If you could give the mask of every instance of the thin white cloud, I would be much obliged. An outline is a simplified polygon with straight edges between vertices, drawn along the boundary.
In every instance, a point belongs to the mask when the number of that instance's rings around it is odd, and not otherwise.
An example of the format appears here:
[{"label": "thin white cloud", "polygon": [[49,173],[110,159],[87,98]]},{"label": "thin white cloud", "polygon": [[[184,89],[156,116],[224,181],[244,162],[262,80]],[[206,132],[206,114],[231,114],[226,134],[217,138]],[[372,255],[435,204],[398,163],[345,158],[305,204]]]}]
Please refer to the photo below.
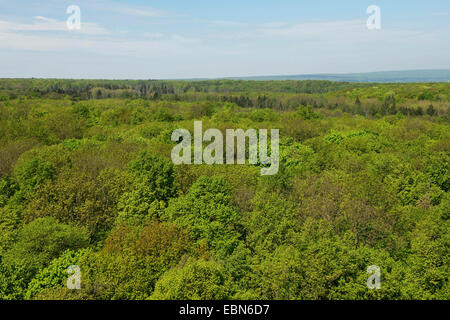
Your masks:
[{"label": "thin white cloud", "polygon": [[283,22],[272,22],[268,23],[262,24],[263,27],[271,28],[284,27],[289,25],[289,23]]},{"label": "thin white cloud", "polygon": [[110,36],[97,38],[77,37],[71,32],[69,37],[59,33],[30,33],[15,32],[19,30],[23,31],[25,28],[3,22],[0,22],[0,49],[27,51],[54,52],[80,52],[105,55],[114,55],[130,57],[155,58],[159,58],[171,56],[181,56],[189,52],[194,52],[201,42],[199,39],[189,38],[175,34],[169,37],[165,38],[161,35],[154,34],[146,40],[131,40],[126,38],[120,37],[115,38]]},{"label": "thin white cloud", "polygon": [[265,26],[259,30],[265,35],[300,38],[314,36],[327,37],[333,37],[337,35],[345,33],[347,35],[369,31],[366,27],[365,20],[359,19],[353,20],[334,21],[318,22],[311,22],[283,25]]},{"label": "thin white cloud", "polygon": [[34,19],[41,20],[47,22],[55,22],[56,20],[48,18],[41,16],[37,16],[33,18],[36,18]]},{"label": "thin white cloud", "polygon": [[87,22],[82,22],[80,30],[69,30],[67,27],[66,21],[60,21],[40,16],[35,16],[33,23],[27,24],[5,21],[0,21],[0,31],[26,32],[27,31],[31,32],[46,31],[60,31],[74,32],[87,35],[104,35],[110,33],[106,29],[99,26],[95,23]]},{"label": "thin white cloud", "polygon": [[248,28],[243,28],[235,32],[224,32],[214,35],[215,38],[229,40],[242,40],[255,41],[259,40],[294,41],[298,43],[313,43],[325,46],[334,45],[337,49],[340,45],[349,44],[361,44],[378,40],[382,42],[390,41],[401,42],[406,42],[424,38],[430,35],[429,33],[412,29],[384,28],[380,30],[369,30],[366,26],[366,19],[351,19],[353,20],[329,21],[305,22],[301,23],[283,23],[277,22],[251,26]]},{"label": "thin white cloud", "polygon": [[247,23],[239,22],[235,21],[223,20],[214,20],[212,21],[208,21],[209,23],[222,27],[230,27],[234,28],[235,27],[244,27],[250,25]]},{"label": "thin white cloud", "polygon": [[180,43],[186,44],[201,43],[201,40],[197,38],[190,38],[175,34],[171,36],[171,39]]},{"label": "thin white cloud", "polygon": [[133,16],[150,17],[162,17],[167,15],[167,13],[161,10],[148,7],[142,8],[132,7],[121,5],[114,5],[109,7],[111,12],[112,11],[117,12],[117,13],[129,15]]},{"label": "thin white cloud", "polygon": [[[151,6],[145,5],[135,5],[127,3],[110,0],[79,0],[76,1],[82,10],[88,10],[92,12],[108,12],[117,13],[121,15],[127,15],[137,17],[167,17],[173,15],[165,10],[158,9]],[[57,0],[53,1],[58,2]]]},{"label": "thin white cloud", "polygon": [[147,32],[142,35],[147,38],[159,39],[163,37],[164,35],[161,33],[155,33]]}]

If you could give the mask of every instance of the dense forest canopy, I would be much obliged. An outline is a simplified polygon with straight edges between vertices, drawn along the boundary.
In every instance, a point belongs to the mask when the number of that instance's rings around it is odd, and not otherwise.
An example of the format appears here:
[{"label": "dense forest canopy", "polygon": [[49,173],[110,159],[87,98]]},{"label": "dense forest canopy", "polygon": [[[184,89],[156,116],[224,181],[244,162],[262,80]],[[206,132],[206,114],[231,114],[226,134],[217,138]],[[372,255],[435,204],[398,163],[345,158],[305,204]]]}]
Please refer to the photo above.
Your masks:
[{"label": "dense forest canopy", "polygon": [[[222,80],[201,81],[0,79],[0,299],[449,299],[450,133],[450,83],[379,84],[320,81],[244,81]],[[194,120],[202,120],[204,128],[280,129],[280,170],[276,176],[261,176],[257,165],[174,165],[169,157],[172,149],[171,133],[178,128],[193,129]],[[66,287],[67,267],[78,265],[81,273],[81,290],[72,290]],[[381,289],[367,289],[367,268],[372,265],[381,268]]]}]

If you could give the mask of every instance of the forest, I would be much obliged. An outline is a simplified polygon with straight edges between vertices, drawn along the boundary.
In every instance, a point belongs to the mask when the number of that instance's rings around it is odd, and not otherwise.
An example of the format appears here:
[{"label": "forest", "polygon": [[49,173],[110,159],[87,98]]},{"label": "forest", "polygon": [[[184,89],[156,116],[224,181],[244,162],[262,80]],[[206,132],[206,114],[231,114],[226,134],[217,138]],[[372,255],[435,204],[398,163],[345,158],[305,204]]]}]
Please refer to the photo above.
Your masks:
[{"label": "forest", "polygon": [[[358,83],[304,80],[266,81],[225,80],[186,81],[176,80],[106,80],[0,79],[0,300],[225,300],[450,300],[449,273],[450,215],[450,83]],[[171,151],[176,144],[171,138],[172,131],[184,127],[192,133],[196,120],[202,120],[203,129],[279,129],[279,172],[272,176],[261,175],[259,164],[210,165],[206,164],[176,165],[171,161]],[[379,289],[368,289],[368,266],[379,266],[381,276]],[[79,267],[80,289],[68,288],[69,266]]]}]

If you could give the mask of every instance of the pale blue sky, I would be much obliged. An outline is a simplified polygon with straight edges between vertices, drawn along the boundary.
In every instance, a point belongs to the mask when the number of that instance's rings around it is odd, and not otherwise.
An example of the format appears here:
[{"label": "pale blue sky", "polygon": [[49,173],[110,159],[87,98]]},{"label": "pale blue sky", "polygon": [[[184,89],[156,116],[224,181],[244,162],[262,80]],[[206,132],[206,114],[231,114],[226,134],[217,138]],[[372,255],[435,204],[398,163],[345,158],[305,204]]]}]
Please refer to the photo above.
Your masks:
[{"label": "pale blue sky", "polygon": [[[0,77],[109,78],[132,79],[216,77],[324,73],[341,73],[417,69],[450,69],[450,0],[409,1],[401,0],[319,0],[313,1],[291,0],[261,0],[257,1],[235,0],[220,1],[210,0],[133,0],[129,1],[111,0],[0,0]],[[66,29],[66,7],[77,4],[81,9],[82,26],[80,31]],[[368,16],[366,10],[369,5],[378,5],[381,9],[381,30],[367,30],[366,23]]]}]

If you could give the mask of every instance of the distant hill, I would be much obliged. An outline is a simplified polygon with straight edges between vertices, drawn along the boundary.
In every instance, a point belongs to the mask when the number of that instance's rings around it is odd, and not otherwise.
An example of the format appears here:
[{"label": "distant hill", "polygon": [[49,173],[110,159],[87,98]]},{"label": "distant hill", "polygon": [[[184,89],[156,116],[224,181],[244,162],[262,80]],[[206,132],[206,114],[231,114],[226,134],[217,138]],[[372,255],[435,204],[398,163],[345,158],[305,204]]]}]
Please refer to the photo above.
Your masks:
[{"label": "distant hill", "polygon": [[446,70],[419,70],[397,71],[370,72],[366,73],[333,74],[316,74],[294,75],[257,76],[251,77],[230,77],[224,79],[241,80],[325,80],[336,81],[359,82],[377,82],[384,83],[407,82],[450,82],[450,69]]}]

